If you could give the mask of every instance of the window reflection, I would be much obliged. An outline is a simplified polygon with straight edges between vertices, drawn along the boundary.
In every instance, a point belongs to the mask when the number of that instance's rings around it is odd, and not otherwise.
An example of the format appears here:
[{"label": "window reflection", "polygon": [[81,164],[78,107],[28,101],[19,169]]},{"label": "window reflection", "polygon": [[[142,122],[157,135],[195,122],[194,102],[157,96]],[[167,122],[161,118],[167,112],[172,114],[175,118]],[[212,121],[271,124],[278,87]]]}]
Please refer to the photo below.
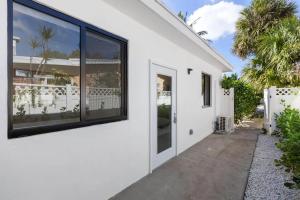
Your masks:
[{"label": "window reflection", "polygon": [[88,119],[103,118],[117,116],[121,115],[121,51],[121,47],[120,43],[91,32],[87,32],[86,45],[86,93],[87,117]]},{"label": "window reflection", "polygon": [[79,27],[50,16],[31,9],[14,2],[13,7],[13,124],[14,128],[30,127],[44,125],[43,121],[47,121],[47,125],[66,123],[79,121],[80,117],[79,109],[80,95],[80,52],[79,48],[80,38],[80,31]]},{"label": "window reflection", "polygon": [[202,89],[203,101],[203,105],[206,106],[211,106],[211,79],[210,75],[202,73]]},{"label": "window reflection", "polygon": [[172,90],[171,86],[172,82],[172,78],[168,76],[160,75],[158,75],[157,78],[157,113],[157,146],[157,153],[159,153],[171,147],[171,137],[172,139],[171,130],[171,124],[172,100]]}]

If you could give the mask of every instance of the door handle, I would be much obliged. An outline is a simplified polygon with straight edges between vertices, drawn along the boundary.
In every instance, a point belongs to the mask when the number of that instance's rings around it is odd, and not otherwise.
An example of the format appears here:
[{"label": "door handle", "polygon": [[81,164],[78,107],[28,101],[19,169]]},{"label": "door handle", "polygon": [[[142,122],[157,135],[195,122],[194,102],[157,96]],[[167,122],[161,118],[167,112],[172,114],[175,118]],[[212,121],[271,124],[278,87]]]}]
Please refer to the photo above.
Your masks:
[{"label": "door handle", "polygon": [[173,118],[173,123],[177,123],[177,115],[178,114],[174,113]]}]

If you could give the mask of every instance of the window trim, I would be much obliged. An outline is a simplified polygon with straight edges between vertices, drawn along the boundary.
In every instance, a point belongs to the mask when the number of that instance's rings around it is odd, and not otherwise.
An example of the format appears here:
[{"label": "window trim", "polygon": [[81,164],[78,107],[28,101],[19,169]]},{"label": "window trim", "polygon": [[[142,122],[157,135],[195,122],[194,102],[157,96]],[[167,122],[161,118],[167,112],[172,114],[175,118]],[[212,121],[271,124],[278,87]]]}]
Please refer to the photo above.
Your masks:
[{"label": "window trim", "polygon": [[[201,72],[201,83],[202,85],[202,81],[203,75],[209,76],[210,78],[210,89],[209,87],[210,93],[209,92],[210,98],[210,100],[209,105],[203,105],[205,104],[204,99],[204,93],[202,93],[202,97],[203,103],[202,108],[211,108],[212,106],[212,75],[208,73],[204,72]],[[200,87],[203,89],[203,86]],[[202,92],[204,92],[203,90]]]},{"label": "window trim", "polygon": [[[67,15],[61,12],[48,7],[36,2],[27,0],[7,0],[7,65],[8,87],[7,96],[8,116],[7,120],[8,124],[8,139],[16,138],[41,134],[77,128],[106,123],[128,120],[128,47],[128,40],[97,27]],[[12,99],[13,89],[12,85],[13,81],[13,46],[12,42],[13,38],[13,2],[27,7],[72,24],[78,26],[80,29],[80,98],[80,121],[76,122],[57,125],[50,125],[17,129],[13,129],[13,106]],[[87,120],[86,117],[86,112],[81,112],[86,109],[85,73],[86,31],[91,31],[104,37],[120,42],[121,48],[121,59],[122,63],[121,70],[121,115],[106,118]]]}]

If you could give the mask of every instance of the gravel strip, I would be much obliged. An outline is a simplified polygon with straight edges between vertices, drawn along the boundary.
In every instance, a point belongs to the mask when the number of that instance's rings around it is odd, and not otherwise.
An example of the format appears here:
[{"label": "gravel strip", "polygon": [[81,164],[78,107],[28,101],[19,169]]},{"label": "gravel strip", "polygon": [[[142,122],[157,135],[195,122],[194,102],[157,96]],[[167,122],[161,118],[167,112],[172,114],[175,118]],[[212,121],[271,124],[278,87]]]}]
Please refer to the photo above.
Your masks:
[{"label": "gravel strip", "polygon": [[290,189],[284,186],[285,182],[290,180],[291,176],[282,169],[284,168],[276,167],[274,163],[274,159],[279,159],[281,155],[281,151],[276,148],[275,144],[278,140],[278,138],[272,136],[264,135],[259,135],[255,152],[249,175],[248,183],[245,194],[245,200],[255,200],[259,199],[270,200],[300,200],[300,190]]}]

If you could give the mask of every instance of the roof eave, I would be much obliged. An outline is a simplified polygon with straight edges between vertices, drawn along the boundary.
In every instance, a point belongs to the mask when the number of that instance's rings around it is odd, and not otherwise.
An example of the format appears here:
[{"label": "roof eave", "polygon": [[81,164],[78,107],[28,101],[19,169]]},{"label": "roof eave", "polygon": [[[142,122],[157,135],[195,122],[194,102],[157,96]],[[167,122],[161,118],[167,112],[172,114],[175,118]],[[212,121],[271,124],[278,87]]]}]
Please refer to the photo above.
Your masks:
[{"label": "roof eave", "polygon": [[[179,31],[181,32],[199,46],[206,51],[211,55],[223,65],[223,72],[229,72],[233,71],[233,66],[219,53],[212,47],[200,36],[189,26],[181,19],[167,8],[167,6],[160,0],[155,0],[156,4],[160,6],[162,8],[161,10],[157,9],[153,9],[153,5],[151,5],[151,1],[147,0],[141,0],[146,6],[150,8],[163,18],[165,20],[172,25]],[[166,18],[163,15],[162,11],[164,11],[174,19],[173,21]],[[185,33],[185,30],[189,30],[187,31]]]}]

